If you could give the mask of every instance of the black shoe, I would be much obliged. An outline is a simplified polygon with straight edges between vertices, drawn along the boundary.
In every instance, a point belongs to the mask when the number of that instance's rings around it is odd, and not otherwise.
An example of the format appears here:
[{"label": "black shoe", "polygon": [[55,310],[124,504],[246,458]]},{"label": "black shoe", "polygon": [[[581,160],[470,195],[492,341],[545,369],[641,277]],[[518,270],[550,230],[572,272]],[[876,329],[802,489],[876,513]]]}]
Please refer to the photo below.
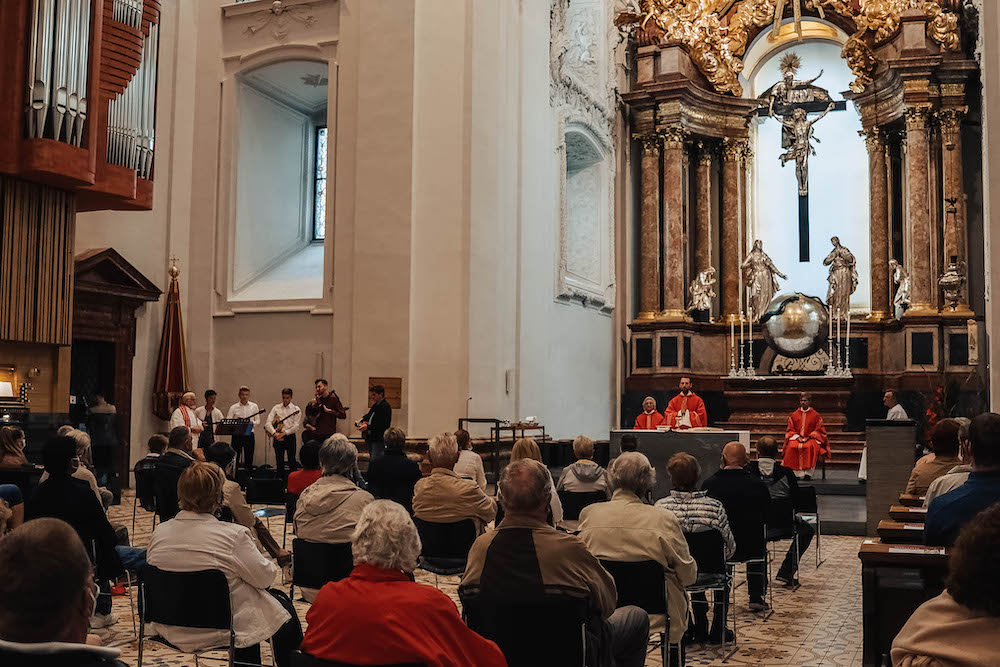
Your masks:
[{"label": "black shoe", "polygon": [[683,640],[684,645],[700,644],[706,642],[708,635],[707,627],[700,627],[691,626],[686,630]]},{"label": "black shoe", "polygon": [[779,572],[776,576],[777,580],[783,583],[786,588],[793,588],[799,586],[800,584],[796,577],[793,575],[786,575]]},{"label": "black shoe", "polygon": [[749,603],[749,609],[753,611],[766,611],[770,610],[770,606],[767,601],[762,599],[760,600],[751,600]]},{"label": "black shoe", "polygon": [[724,643],[733,643],[735,639],[735,636],[733,631],[727,628],[724,633],[715,631],[711,632],[706,643],[713,645],[720,645]]},{"label": "black shoe", "polygon": [[803,479],[806,481],[811,481],[812,477],[810,476],[812,475],[806,474]]}]

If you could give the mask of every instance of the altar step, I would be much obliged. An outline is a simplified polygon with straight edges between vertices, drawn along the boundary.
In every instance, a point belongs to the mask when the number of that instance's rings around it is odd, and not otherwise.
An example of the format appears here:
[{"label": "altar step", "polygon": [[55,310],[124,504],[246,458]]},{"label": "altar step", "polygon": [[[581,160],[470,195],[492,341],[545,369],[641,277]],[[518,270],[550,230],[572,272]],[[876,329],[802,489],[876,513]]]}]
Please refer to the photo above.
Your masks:
[{"label": "altar step", "polygon": [[[861,457],[865,444],[865,436],[864,432],[846,431],[843,424],[827,424],[827,431],[831,454],[826,463],[828,469],[852,470],[856,473],[860,464]],[[768,435],[774,437],[779,444],[779,450],[784,440],[785,432],[785,421],[763,420],[752,423],[737,421],[720,422],[718,426],[730,430],[745,430],[750,431],[751,443],[751,457],[756,458],[756,443],[759,438]]]}]

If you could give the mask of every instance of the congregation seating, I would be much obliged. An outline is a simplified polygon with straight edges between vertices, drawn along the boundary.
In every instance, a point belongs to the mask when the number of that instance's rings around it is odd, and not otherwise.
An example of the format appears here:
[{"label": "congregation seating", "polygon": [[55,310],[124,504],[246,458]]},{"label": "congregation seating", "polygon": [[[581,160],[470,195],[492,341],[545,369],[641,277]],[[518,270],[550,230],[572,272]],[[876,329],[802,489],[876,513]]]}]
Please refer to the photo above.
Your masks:
[{"label": "congregation seating", "polygon": [[889,515],[893,520],[905,522],[915,522],[924,523],[927,513],[927,508],[913,506],[909,507],[901,505],[892,505],[889,510]]},{"label": "congregation seating", "polygon": [[594,503],[603,502],[608,500],[607,494],[601,491],[574,492],[570,491],[560,490],[558,494],[564,513],[564,520],[571,521],[578,521],[580,514],[585,507]]},{"label": "congregation seating", "polygon": [[899,496],[899,505],[906,507],[922,507],[926,496],[902,493]]},{"label": "congregation seating", "polygon": [[354,565],[350,543],[331,544],[310,542],[299,537],[292,540],[292,579],[289,590],[289,598],[294,599],[294,587],[319,589],[328,582],[340,580],[349,575]]},{"label": "congregation seating", "polygon": [[692,598],[691,605],[704,604],[708,606],[714,604],[705,597],[708,593],[725,596],[724,613],[732,615],[732,620],[734,639],[732,649],[727,651],[727,642],[724,635],[722,644],[724,657],[729,658],[738,648],[738,631],[734,605],[730,603],[733,582],[732,569],[726,562],[723,536],[716,530],[705,531],[685,533],[685,537],[691,554],[697,564],[698,570],[698,577],[695,583],[685,588],[689,594],[701,594],[701,599]]},{"label": "congregation seating", "polygon": [[438,576],[446,576],[462,574],[465,569],[469,551],[478,534],[475,521],[471,519],[448,523],[438,523],[423,520],[415,517],[414,522],[417,528],[422,544],[419,567]]},{"label": "congregation seating", "polygon": [[655,560],[632,562],[613,561],[601,559],[601,565],[614,577],[617,594],[617,607],[632,605],[639,607],[650,616],[650,633],[659,635],[659,646],[663,665],[668,665],[670,619],[668,611],[666,588],[663,584],[665,573],[663,565]]}]

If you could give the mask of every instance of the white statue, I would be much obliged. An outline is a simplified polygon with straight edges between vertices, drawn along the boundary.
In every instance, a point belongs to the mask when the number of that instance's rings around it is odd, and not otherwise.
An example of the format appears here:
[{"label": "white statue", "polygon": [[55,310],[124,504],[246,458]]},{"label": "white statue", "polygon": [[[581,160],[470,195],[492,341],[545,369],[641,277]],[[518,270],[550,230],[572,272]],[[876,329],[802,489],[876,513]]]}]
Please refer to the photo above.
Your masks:
[{"label": "white statue", "polygon": [[808,194],[808,157],[817,154],[811,140],[820,141],[814,136],[813,125],[827,115],[835,107],[834,103],[830,102],[826,109],[817,117],[812,120],[808,119],[807,112],[801,108],[795,108],[789,121],[786,117],[780,117],[779,121],[789,132],[790,144],[785,146],[788,150],[779,157],[783,167],[790,160],[795,160],[799,195],[804,196]]},{"label": "white statue", "polygon": [[911,306],[911,280],[909,274],[897,260],[891,258],[888,263],[891,273],[893,282],[898,286],[893,301],[894,307],[905,310]]},{"label": "white statue", "polygon": [[833,317],[837,317],[838,311],[842,318],[847,316],[850,308],[850,298],[858,286],[858,276],[855,257],[846,247],[841,245],[838,237],[834,236],[830,239],[834,248],[823,261],[824,266],[829,266],[827,304]]},{"label": "white statue", "polygon": [[714,267],[710,267],[700,272],[690,285],[690,296],[691,300],[687,311],[710,311],[712,305],[711,300],[717,295],[713,287],[716,282],[715,275],[716,271]]},{"label": "white statue", "polygon": [[755,240],[751,250],[741,265],[745,282],[750,291],[747,306],[750,318],[754,321],[758,321],[779,289],[776,276],[787,280],[787,276],[781,273],[774,265],[771,259],[763,250],[761,240]]}]

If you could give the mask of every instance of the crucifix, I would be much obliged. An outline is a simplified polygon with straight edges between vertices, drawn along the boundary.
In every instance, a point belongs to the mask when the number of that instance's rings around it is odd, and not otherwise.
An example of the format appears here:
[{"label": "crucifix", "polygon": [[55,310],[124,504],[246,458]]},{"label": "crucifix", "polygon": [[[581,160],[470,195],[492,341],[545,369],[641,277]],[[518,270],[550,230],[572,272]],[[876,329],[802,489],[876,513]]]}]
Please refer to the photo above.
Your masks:
[{"label": "crucifix", "polygon": [[[819,143],[820,139],[814,136],[813,126],[831,111],[841,111],[846,109],[846,101],[834,102],[828,91],[812,84],[822,75],[822,71],[812,79],[805,81],[795,80],[795,75],[801,66],[801,60],[795,52],[788,52],[779,63],[783,79],[769,88],[758,98],[761,104],[757,114],[763,117],[775,116],[782,125],[782,147],[787,151],[780,156],[782,166],[794,160],[798,190],[799,262],[808,262],[810,254],[809,241],[808,158],[816,153],[813,141]],[[817,117],[809,119],[809,113],[820,113]]]}]

